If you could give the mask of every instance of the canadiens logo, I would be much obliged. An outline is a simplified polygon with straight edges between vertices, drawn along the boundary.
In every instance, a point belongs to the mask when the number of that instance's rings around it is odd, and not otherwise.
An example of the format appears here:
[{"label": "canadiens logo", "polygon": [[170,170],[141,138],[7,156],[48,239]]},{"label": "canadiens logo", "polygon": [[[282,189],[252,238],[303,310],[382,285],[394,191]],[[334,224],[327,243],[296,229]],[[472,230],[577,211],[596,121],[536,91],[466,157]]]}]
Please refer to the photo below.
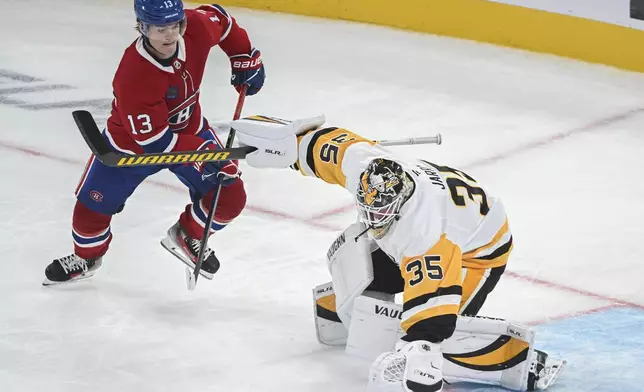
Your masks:
[{"label": "canadiens logo", "polygon": [[91,190],[89,195],[91,199],[97,202],[102,202],[103,198],[103,195],[99,192],[95,190]]},{"label": "canadiens logo", "polygon": [[198,98],[198,92],[197,92],[169,112],[169,124],[173,131],[178,131],[183,129],[187,127],[189,123],[190,118],[195,108],[196,103]]}]

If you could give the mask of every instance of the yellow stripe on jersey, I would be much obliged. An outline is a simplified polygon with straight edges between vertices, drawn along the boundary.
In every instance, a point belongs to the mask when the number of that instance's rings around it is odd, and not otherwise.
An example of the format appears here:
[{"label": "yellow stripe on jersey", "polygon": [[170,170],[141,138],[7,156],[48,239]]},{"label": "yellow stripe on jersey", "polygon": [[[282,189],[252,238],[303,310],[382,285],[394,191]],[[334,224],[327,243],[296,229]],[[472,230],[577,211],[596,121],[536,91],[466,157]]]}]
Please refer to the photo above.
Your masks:
[{"label": "yellow stripe on jersey", "polygon": [[510,237],[509,244],[510,245],[506,246],[507,250],[494,259],[483,259],[474,257],[480,252],[495,246],[502,245],[498,243],[510,231],[507,217],[504,224],[501,228],[500,228],[489,243],[466,253],[463,256],[464,266],[470,268],[492,268],[499,267],[506,264],[509,258],[510,253],[513,248],[512,237]]},{"label": "yellow stripe on jersey", "polygon": [[529,343],[502,334],[500,338],[486,347],[469,353],[453,354],[444,353],[444,358],[449,361],[460,366],[471,369],[481,371],[498,371],[510,368],[519,364],[526,360],[529,349]]},{"label": "yellow stripe on jersey", "polygon": [[480,287],[482,281],[487,279],[487,275],[489,270],[484,268],[477,268],[475,269],[471,268],[467,270],[466,275],[462,283],[461,311],[464,310],[466,304],[471,297],[475,295],[477,291]]},{"label": "yellow stripe on jersey", "polygon": [[462,279],[461,260],[462,256],[461,249],[443,234],[438,242],[422,255],[411,257],[405,257],[400,264],[401,273],[405,283],[403,295],[403,317],[401,325],[405,331],[418,322],[442,315],[458,314],[462,289],[461,285]]},{"label": "yellow stripe on jersey", "polygon": [[474,258],[468,259],[463,259],[463,265],[465,268],[476,269],[485,269],[489,268],[491,269],[501,267],[507,264],[512,250],[514,246],[512,243],[512,238],[510,238],[510,242],[506,243],[507,246],[504,245],[503,250],[507,250],[502,254],[496,257],[489,259]]},{"label": "yellow stripe on jersey", "polygon": [[[346,183],[346,177],[342,171],[342,160],[348,147],[353,144],[361,142],[366,142],[372,145],[376,143],[344,129],[340,128],[324,128],[310,131],[302,135],[298,136],[298,142],[299,158],[295,165],[303,175],[310,175],[312,174],[328,183],[335,184],[345,187]],[[303,162],[302,160],[303,155],[305,157]]]},{"label": "yellow stripe on jersey", "polygon": [[504,224],[497,232],[489,243],[473,250],[463,254],[463,258],[472,258],[479,252],[489,248],[495,245],[509,230],[509,225],[508,220],[506,217]]}]

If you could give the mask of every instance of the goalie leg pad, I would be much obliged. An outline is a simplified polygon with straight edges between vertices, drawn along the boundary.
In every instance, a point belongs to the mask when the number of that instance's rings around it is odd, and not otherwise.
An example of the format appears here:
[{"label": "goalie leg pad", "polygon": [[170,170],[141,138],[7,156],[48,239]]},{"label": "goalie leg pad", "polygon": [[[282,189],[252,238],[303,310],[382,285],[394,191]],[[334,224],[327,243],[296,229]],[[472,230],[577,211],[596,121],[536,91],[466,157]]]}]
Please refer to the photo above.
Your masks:
[{"label": "goalie leg pad", "polygon": [[534,331],[524,326],[501,319],[459,316],[454,334],[442,344],[445,360],[444,372],[446,382],[473,382],[504,386],[510,389],[522,391],[527,389],[530,360],[533,351]]},{"label": "goalie leg pad", "polygon": [[371,256],[371,241],[363,235],[355,239],[367,227],[362,223],[354,223],[341,233],[331,245],[327,253],[327,264],[332,277],[333,286],[336,296],[336,309],[339,317],[346,326],[350,325],[354,299],[362,294],[367,287],[371,284],[374,278],[373,266]]},{"label": "goalie leg pad", "polygon": [[361,223],[356,223],[349,226],[331,245],[327,253],[327,259],[328,267],[332,277],[332,282],[315,287],[313,291],[315,324],[317,337],[321,343],[329,345],[345,345],[348,334],[348,327],[351,321],[354,299],[364,293],[366,288],[373,282],[374,276],[371,254],[372,243],[365,236],[355,239],[366,227]]},{"label": "goalie leg pad", "polygon": [[346,344],[348,333],[347,329],[343,324],[337,314],[336,309],[336,300],[334,290],[331,282],[317,286],[313,289],[314,309],[314,315],[317,339],[320,343],[333,346]]},{"label": "goalie leg pad", "polygon": [[[528,390],[530,377],[535,389],[544,389],[551,385],[559,374],[566,361],[552,359],[539,368],[534,362],[534,350],[533,346],[535,334],[529,327],[502,319],[460,316],[457,320],[454,335],[440,344],[444,359],[442,372],[445,381],[452,383],[469,382],[497,385],[520,391]],[[405,333],[400,327],[400,318],[402,314],[402,306],[392,303],[360,295],[354,302],[354,311],[345,350],[347,354],[369,360],[373,360],[383,352],[391,352],[396,343]]]},{"label": "goalie leg pad", "polygon": [[[333,346],[340,346],[347,344],[348,330],[341,321],[337,314],[335,306],[335,295],[332,283],[330,282],[325,284],[317,286],[313,289],[314,307],[314,316],[317,338],[320,343]],[[377,292],[365,291],[364,295],[389,302],[393,302],[393,295]]]},{"label": "goalie leg pad", "polygon": [[372,361],[382,353],[392,351],[397,341],[405,334],[400,327],[402,312],[402,306],[391,302],[365,296],[359,296],[354,302],[352,321],[349,327],[349,332],[345,352],[349,355]]}]

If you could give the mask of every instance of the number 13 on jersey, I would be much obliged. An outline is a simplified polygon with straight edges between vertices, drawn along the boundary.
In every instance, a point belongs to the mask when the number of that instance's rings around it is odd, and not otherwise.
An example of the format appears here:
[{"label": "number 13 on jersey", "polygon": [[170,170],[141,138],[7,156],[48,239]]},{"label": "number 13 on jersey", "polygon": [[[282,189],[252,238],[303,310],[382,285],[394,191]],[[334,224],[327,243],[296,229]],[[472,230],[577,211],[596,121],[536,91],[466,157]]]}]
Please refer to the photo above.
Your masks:
[{"label": "number 13 on jersey", "polygon": [[150,119],[149,115],[145,114],[139,114],[135,119],[133,115],[128,115],[128,119],[130,124],[130,126],[134,135],[140,134],[144,134],[148,133],[152,131],[151,119]]}]

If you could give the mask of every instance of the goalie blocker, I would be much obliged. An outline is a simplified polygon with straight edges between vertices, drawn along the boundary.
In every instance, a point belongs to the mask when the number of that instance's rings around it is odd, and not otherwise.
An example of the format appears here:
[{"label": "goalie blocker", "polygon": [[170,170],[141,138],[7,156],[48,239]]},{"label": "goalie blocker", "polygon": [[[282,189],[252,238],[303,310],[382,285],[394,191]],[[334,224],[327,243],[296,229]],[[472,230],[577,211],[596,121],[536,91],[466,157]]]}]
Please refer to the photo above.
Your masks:
[{"label": "goalie blocker", "polygon": [[[373,268],[370,256],[373,244],[364,236],[358,236],[363,225],[357,224],[351,226],[334,241],[327,254],[328,265],[333,281],[313,288],[315,326],[318,340],[325,345],[345,346],[345,353],[374,362],[383,353],[393,351],[400,338],[406,335],[400,325],[403,313],[402,306],[393,302],[393,295],[365,290],[374,279]],[[493,318],[458,316],[454,335],[439,344],[444,359],[442,368],[443,378],[447,383],[469,382],[496,385],[518,391],[547,389],[554,382],[566,362],[552,359],[545,353],[534,348],[535,333],[527,326],[506,320]]]}]

